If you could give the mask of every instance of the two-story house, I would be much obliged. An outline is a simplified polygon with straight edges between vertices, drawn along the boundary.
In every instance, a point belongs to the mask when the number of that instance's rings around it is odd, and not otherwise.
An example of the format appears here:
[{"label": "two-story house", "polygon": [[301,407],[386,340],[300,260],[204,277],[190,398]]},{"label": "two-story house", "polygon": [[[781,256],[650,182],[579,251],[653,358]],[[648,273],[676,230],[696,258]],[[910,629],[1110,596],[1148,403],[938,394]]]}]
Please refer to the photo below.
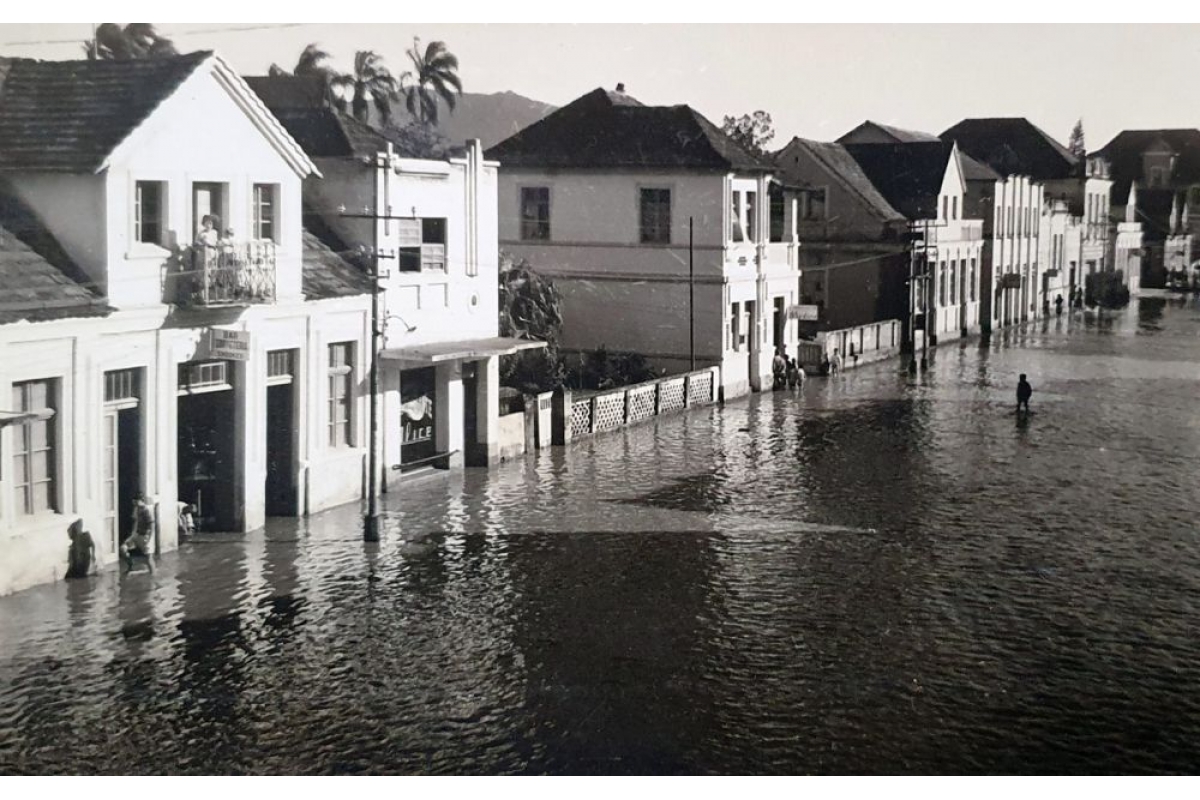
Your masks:
[{"label": "two-story house", "polygon": [[797,342],[796,324],[787,311],[800,298],[793,197],[779,186],[772,192],[771,164],[748,152],[688,105],[645,106],[629,95],[619,83],[615,91],[595,89],[490,149],[487,157],[500,162],[499,219],[501,247],[553,279],[563,297],[563,350],[607,350],[642,353],[656,367],[673,371],[719,364],[724,398],[769,386],[773,351]]},{"label": "two-story house", "polygon": [[473,140],[444,158],[427,158],[406,141],[377,130],[330,106],[320,78],[273,76],[246,79],[319,168],[323,177],[306,180],[303,189],[308,225],[337,250],[364,250],[364,268],[380,270],[382,290],[381,413],[382,476],[386,481],[420,468],[487,465],[524,448],[524,441],[508,442],[500,435],[499,357],[545,344],[499,337],[498,286],[497,163],[485,161],[479,142]]},{"label": "two-story house", "polygon": [[977,118],[963,120],[943,133],[942,139],[956,142],[964,152],[993,169],[1001,178],[993,183],[984,182],[970,192],[985,223],[984,289],[984,320],[995,329],[1041,316],[1060,295],[1066,303],[1082,283],[1080,274],[1083,227],[1070,214],[1066,196],[1053,197],[1046,186],[1057,187],[1075,180],[1082,166],[1066,148],[1025,118]]},{"label": "two-story house", "polygon": [[1110,165],[1113,184],[1113,207],[1118,248],[1121,243],[1123,226],[1126,230],[1134,221],[1142,224],[1144,258],[1141,263],[1141,281],[1146,287],[1165,287],[1171,275],[1194,286],[1200,278],[1193,260],[1197,255],[1196,239],[1200,234],[1200,129],[1124,130],[1093,155],[1105,159]]},{"label": "two-story house", "polygon": [[907,322],[909,307],[906,288],[909,277],[908,219],[889,204],[842,145],[795,138],[773,156],[777,179],[794,188],[798,202],[796,226],[800,241],[801,305],[817,306],[817,319],[800,322],[804,334],[844,329],[889,320]]},{"label": "two-story house", "polygon": [[48,62],[0,59],[0,224],[7,230],[6,249],[19,257],[8,270],[0,332],[0,405],[18,421],[0,430],[0,594],[64,575],[66,526],[79,517],[93,533],[101,562],[111,563],[129,529],[134,495],[145,493],[157,507],[156,549],[177,546],[177,502],[194,503],[202,530],[243,531],[263,525],[267,514],[295,515],[362,498],[366,446],[363,380],[368,367],[369,282],[301,228],[301,182],[318,168],[221,57],[203,52],[154,60]]},{"label": "two-story house", "polygon": [[907,341],[915,349],[979,332],[980,285],[979,280],[982,251],[982,219],[967,216],[964,202],[967,189],[966,163],[955,144],[936,140],[883,144],[847,144],[842,146],[883,198],[907,220],[911,261],[908,297],[910,328]]}]

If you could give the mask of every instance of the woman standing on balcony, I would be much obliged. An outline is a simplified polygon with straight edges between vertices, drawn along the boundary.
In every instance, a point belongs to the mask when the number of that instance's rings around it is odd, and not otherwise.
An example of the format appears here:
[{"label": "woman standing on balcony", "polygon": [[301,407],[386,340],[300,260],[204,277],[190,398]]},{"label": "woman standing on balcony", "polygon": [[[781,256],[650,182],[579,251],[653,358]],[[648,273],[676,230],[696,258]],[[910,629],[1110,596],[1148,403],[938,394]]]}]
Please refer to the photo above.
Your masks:
[{"label": "woman standing on balcony", "polygon": [[219,237],[218,229],[220,222],[218,218],[214,215],[209,214],[202,217],[201,224],[201,229],[197,236],[197,244],[207,247],[214,247],[218,245]]}]

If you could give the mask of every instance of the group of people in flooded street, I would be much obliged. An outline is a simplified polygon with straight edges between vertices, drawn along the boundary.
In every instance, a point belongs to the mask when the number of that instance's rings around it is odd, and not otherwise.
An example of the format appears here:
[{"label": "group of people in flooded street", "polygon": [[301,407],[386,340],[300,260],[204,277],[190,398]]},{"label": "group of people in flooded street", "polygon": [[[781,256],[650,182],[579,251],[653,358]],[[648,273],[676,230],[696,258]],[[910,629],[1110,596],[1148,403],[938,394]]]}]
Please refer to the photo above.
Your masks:
[{"label": "group of people in flooded street", "polygon": [[797,362],[796,358],[787,356],[784,348],[780,347],[776,351],[772,364],[773,386],[774,391],[786,388],[801,388],[807,376],[802,366]]},{"label": "group of people in flooded street", "polygon": [[[128,572],[134,571],[135,559],[139,558],[145,562],[149,572],[154,573],[153,553],[156,548],[155,524],[155,509],[143,492],[139,492],[135,495],[130,534],[120,543],[119,552]],[[82,518],[78,518],[68,526],[69,545],[66,578],[84,578],[98,573],[99,567],[96,557],[94,540],[90,532],[86,530]],[[195,533],[195,506],[180,501],[177,505],[177,522],[180,539],[185,540]]]}]

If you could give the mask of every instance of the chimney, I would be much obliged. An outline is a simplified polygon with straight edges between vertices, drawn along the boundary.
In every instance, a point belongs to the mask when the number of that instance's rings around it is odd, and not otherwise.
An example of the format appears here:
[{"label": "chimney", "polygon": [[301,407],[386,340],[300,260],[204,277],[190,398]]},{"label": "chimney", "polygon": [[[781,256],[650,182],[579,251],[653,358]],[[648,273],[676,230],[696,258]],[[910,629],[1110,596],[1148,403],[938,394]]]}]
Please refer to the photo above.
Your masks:
[{"label": "chimney", "polygon": [[625,85],[623,82],[619,82],[616,86],[615,91],[619,93],[625,93]]}]

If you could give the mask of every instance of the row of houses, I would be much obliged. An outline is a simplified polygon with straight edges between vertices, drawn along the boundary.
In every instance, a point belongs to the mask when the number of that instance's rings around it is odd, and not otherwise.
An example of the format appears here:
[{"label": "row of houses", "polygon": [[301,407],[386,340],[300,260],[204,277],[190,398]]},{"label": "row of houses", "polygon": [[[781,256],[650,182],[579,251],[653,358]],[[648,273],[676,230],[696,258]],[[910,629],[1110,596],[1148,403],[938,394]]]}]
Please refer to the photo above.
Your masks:
[{"label": "row of houses", "polygon": [[1038,318],[1058,294],[1071,297],[1089,274],[1122,269],[1132,288],[1191,265],[1191,203],[1200,201],[1197,142],[1182,132],[1120,136],[1095,155],[1079,159],[1025,119],[966,120],[938,137],[866,122],[833,143],[794,139],[776,153],[750,152],[689,106],[646,106],[618,87],[592,91],[485,152],[475,140],[437,159],[336,109],[321,79],[287,76],[244,78],[211,52],[139,62],[0,60],[0,431],[0,594],[63,576],[67,524],[80,517],[94,533],[101,562],[112,563],[131,526],[133,498],[143,492],[157,503],[159,551],[177,547],[176,507],[192,503],[205,530],[247,531],[274,515],[296,516],[355,501],[416,471],[490,465],[523,449],[524,437],[502,417],[499,358],[542,344],[498,336],[498,265],[501,248],[554,279],[563,300],[563,350],[637,352],[665,372],[717,366],[723,399],[770,388],[772,355],[828,333],[875,324],[875,346],[914,349]]}]

